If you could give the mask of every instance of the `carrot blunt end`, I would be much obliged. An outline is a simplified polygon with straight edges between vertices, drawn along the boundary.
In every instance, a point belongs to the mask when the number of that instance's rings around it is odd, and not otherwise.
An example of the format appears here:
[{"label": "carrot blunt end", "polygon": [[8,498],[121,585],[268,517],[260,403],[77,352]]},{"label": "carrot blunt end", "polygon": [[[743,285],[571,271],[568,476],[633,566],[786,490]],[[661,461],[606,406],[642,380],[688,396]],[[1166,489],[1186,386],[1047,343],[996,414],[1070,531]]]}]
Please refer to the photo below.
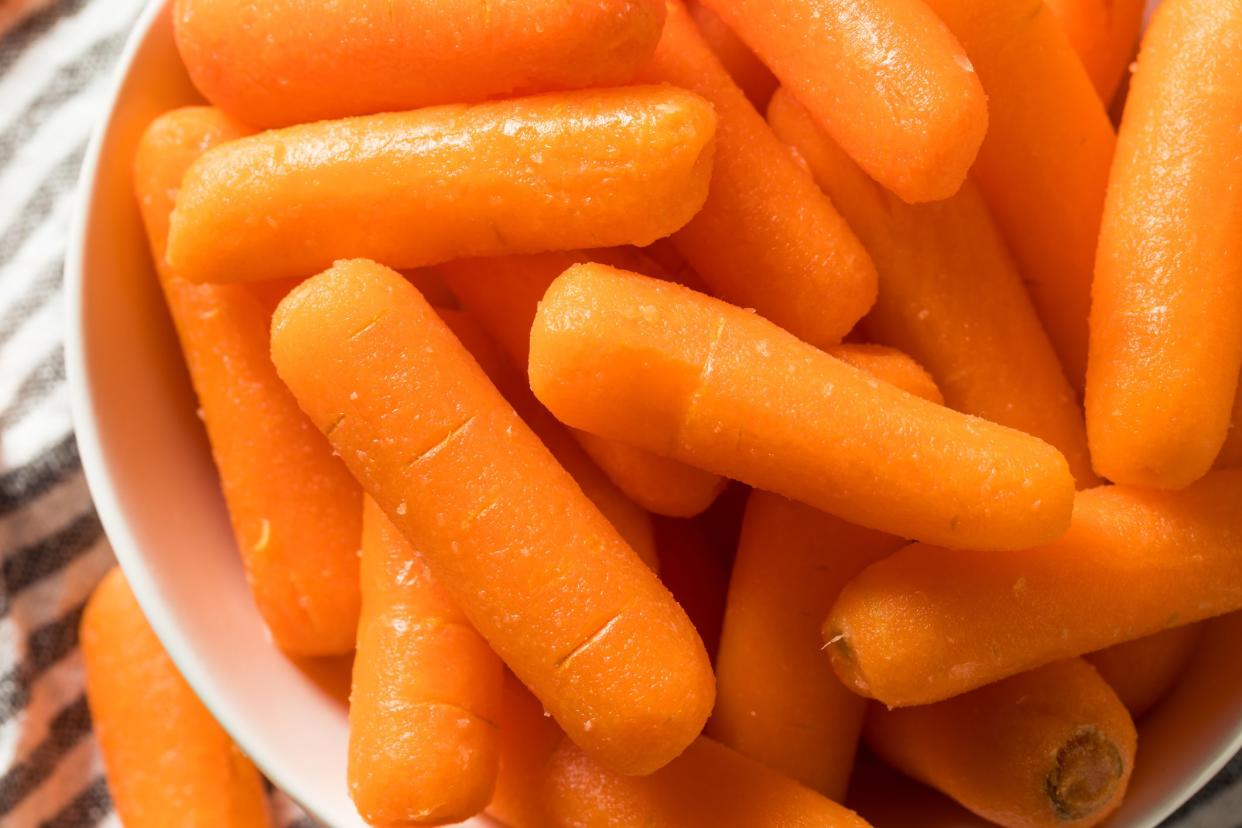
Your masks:
[{"label": "carrot blunt end", "polygon": [[1057,816],[1064,821],[1078,820],[1094,814],[1110,802],[1124,773],[1124,761],[1116,745],[1097,729],[1091,727],[1080,730],[1059,749],[1053,768],[1046,779],[1045,788]]}]

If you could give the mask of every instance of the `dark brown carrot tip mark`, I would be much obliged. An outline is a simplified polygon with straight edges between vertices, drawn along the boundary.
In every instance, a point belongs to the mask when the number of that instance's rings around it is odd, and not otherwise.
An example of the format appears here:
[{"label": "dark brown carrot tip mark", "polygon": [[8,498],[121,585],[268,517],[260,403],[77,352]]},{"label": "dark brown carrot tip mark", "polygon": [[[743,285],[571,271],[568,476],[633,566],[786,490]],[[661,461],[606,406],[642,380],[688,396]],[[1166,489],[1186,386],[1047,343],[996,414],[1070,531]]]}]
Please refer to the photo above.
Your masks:
[{"label": "dark brown carrot tip mark", "polygon": [[1124,762],[1116,746],[1096,728],[1088,727],[1080,730],[1058,750],[1055,765],[1046,779],[1046,792],[1059,818],[1065,821],[1079,820],[1096,813],[1111,800],[1124,771]]}]

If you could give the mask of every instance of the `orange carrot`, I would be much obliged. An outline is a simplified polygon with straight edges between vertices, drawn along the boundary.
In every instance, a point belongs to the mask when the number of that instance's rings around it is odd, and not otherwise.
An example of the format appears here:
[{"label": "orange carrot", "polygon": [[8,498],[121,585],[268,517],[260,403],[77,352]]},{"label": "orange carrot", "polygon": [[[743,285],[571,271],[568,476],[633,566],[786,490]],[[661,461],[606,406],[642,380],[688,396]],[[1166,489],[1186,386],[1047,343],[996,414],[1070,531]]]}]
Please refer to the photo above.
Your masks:
[{"label": "orange carrot", "polygon": [[290,653],[315,656],[352,651],[359,608],[357,547],[360,530],[360,488],[279,379],[269,356],[269,300],[243,286],[196,285],[183,280],[163,256],[173,202],[185,169],[208,147],[242,137],[246,130],[214,109],[194,107],[172,111],[153,122],[144,134],[135,157],[134,184],[154,258],[202,412],[237,543],[259,611],[278,646]]},{"label": "orange carrot", "polygon": [[544,806],[543,781],[549,759],[564,737],[563,732],[545,712],[538,700],[511,674],[506,672],[500,714],[500,766],[493,798],[486,811],[509,828],[547,828],[550,819]]},{"label": "orange carrot", "polygon": [[1115,136],[1103,106],[1082,65],[1050,10],[1033,0],[924,0],[945,22],[965,48],[988,97],[989,125],[973,173],[1027,282],[1031,296],[1071,383],[1081,390],[1085,371],[1092,266]]},{"label": "orange carrot", "polygon": [[806,173],[799,168],[713,54],[679,0],[670,0],[663,37],[642,78],[687,88],[712,102],[719,120],[710,191],[700,211],[671,239],[680,253],[715,294],[732,303],[752,308],[815,346],[836,344],[870,308],[876,293],[876,272],[860,242]]},{"label": "orange carrot", "polygon": [[1242,552],[1237,539],[1242,535],[1242,470],[1214,471],[1183,491],[1165,492],[1114,486],[1079,492],[1069,532],[1050,544],[1001,555],[914,544],[864,570],[841,593],[823,630],[836,671],[847,685],[892,707],[934,702],[1041,665],[1242,608]]},{"label": "orange carrot", "polygon": [[1225,440],[1214,464],[1214,468],[1234,468],[1242,466],[1242,379],[1240,379],[1237,386],[1229,425]]},{"label": "orange carrot", "polygon": [[504,361],[495,344],[472,318],[459,311],[438,310],[438,314],[513,408],[565,470],[569,472],[582,490],[647,565],[658,572],[658,561],[651,518],[619,491],[573,440],[569,433],[534,397],[523,377]]},{"label": "orange carrot", "polygon": [[778,81],[771,71],[718,15],[698,0],[687,0],[685,6],[702,36],[734,81],[742,90],[755,108],[762,111],[778,85]]},{"label": "orange carrot", "polygon": [[1058,21],[1083,64],[1102,102],[1107,105],[1112,101],[1134,55],[1138,42],[1145,4],[1144,0],[1045,0],[1046,5]]},{"label": "orange carrot", "polygon": [[356,807],[368,824],[385,826],[436,825],[460,821],[479,813],[491,798],[500,759],[497,733],[503,672],[501,662],[428,570],[417,549],[402,536],[371,498],[364,499],[361,565],[362,606],[349,712],[349,789]]},{"label": "orange carrot", "polygon": [[1088,435],[1097,472],[1115,482],[1159,488],[1182,488],[1205,473],[1218,455],[1228,430],[1242,359],[1242,123],[1242,0],[1169,0],[1161,6],[1146,34],[1126,105],[1101,228],[1094,284],[1086,404]]},{"label": "orange carrot", "polygon": [[[559,251],[521,256],[461,260],[441,265],[436,271],[451,287],[469,313],[479,321],[496,340],[513,366],[525,375],[528,358],[530,330],[538,302],[557,275],[574,264],[597,260],[621,267],[660,276],[660,267],[633,248],[603,248],[590,251]],[[629,446],[571,429],[571,434],[599,468],[635,503],[658,514],[686,517],[701,513],[716,497],[725,483],[717,476]]]},{"label": "orange carrot", "polygon": [[109,790],[117,813],[127,828],[165,828],[171,824],[191,828],[266,828],[271,825],[260,776],[187,685],[148,625],[121,571],[115,567],[96,588],[82,617],[81,642],[86,675],[86,690],[95,734],[107,773]]},{"label": "orange carrot", "polygon": [[944,404],[944,399],[933,379],[919,363],[906,354],[892,347],[865,343],[844,343],[825,350],[833,357],[865,373],[933,403]]},{"label": "orange carrot", "polygon": [[545,785],[551,828],[717,828],[721,826],[779,826],[786,828],[867,828],[867,823],[851,811],[706,737],[700,737],[680,756],[657,772],[642,778],[620,776],[600,766],[566,739],[550,758]]},{"label": "orange carrot", "polygon": [[1134,718],[1139,718],[1156,705],[1173,686],[1194,653],[1202,632],[1202,625],[1189,624],[1123,643],[1084,656],[1113,689]]},{"label": "orange carrot", "polygon": [[660,0],[607,0],[585,4],[568,4],[554,0],[492,0],[486,4],[457,0],[351,0],[347,3],[308,4],[303,0],[177,0],[173,16],[177,46],[194,83],[209,100],[248,123],[268,127],[450,103],[471,102],[556,89],[620,84],[628,81],[650,55],[660,34],[664,11]]},{"label": "orange carrot", "polygon": [[840,145],[876,180],[909,202],[937,200],[953,194],[961,185],[988,128],[988,104],[967,52],[921,0],[704,0],[711,8],[749,44],[785,85],[792,89]]},{"label": "orange carrot", "polygon": [[949,407],[1039,436],[1063,452],[1080,487],[1097,483],[1088,454],[1082,409],[1032,305],[1020,275],[974,183],[969,179],[955,196],[934,204],[908,206],[870,180],[814,121],[786,89],[774,94],[767,116],[777,134],[799,152],[820,185],[843,212],[868,249],[879,272],[880,286],[876,304],[861,326],[870,337],[908,352],[934,375]]},{"label": "orange carrot", "polygon": [[649,773],[680,753],[701,729],[713,703],[714,689],[709,661],[691,623],[662,586],[502,398],[470,356],[413,287],[393,271],[366,260],[344,261],[303,283],[282,303],[273,320],[272,355],[281,376],[369,493],[408,538],[415,538],[432,572],[487,641],[577,743],[611,767],[630,773]]},{"label": "orange carrot", "polygon": [[631,87],[622,89],[554,94],[468,106],[447,106],[304,125],[260,134],[205,153],[187,172],[172,219],[167,255],[176,272],[193,281],[236,281],[310,274],[345,256],[371,256],[395,267],[416,267],[464,257],[649,242],[682,227],[703,204],[710,178],[715,118],[709,104],[691,93],[670,88]]},{"label": "orange carrot", "polygon": [[555,281],[542,302],[531,334],[530,377],[532,390],[563,422],[707,469],[808,504],[858,524],[905,537],[933,538],[957,546],[1018,549],[1055,538],[1068,524],[1074,487],[1063,456],[1036,438],[928,402],[868,376],[805,343],[757,315],[675,285],[593,264],[574,266]]},{"label": "orange carrot", "polygon": [[1094,669],[1080,658],[1054,663],[937,704],[892,710],[873,704],[865,726],[866,745],[882,759],[915,778],[937,788],[980,816],[1007,828],[1085,828],[1099,824],[1121,803],[1133,768],[1137,736],[1133,722],[1122,703]]}]

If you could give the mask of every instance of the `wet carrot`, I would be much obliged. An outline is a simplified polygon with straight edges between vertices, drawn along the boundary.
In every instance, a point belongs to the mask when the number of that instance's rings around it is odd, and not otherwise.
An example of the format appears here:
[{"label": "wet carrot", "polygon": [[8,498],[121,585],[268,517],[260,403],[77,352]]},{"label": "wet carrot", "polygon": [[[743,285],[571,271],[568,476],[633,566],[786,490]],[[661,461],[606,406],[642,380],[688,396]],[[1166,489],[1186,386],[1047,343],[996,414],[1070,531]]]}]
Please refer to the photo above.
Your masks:
[{"label": "wet carrot", "polygon": [[1161,6],[1146,34],[1126,104],[1101,229],[1095,275],[1086,402],[1088,435],[1097,472],[1115,482],[1159,488],[1183,488],[1212,466],[1227,434],[1242,356],[1242,141],[1242,0],[1170,0]]},{"label": "wet carrot", "polygon": [[641,825],[650,828],[716,828],[727,825],[796,828],[866,828],[867,823],[851,811],[706,737],[700,737],[666,767],[646,777],[626,777],[608,771],[566,740],[557,748],[549,763],[545,786],[551,828],[630,828]]},{"label": "wet carrot", "polygon": [[705,0],[707,4],[752,47],[783,83],[792,89],[840,145],[876,180],[908,202],[939,200],[959,189],[988,129],[988,105],[968,53],[921,0],[809,0]]},{"label": "wet carrot", "polygon": [[1045,4],[1031,0],[923,0],[945,22],[964,47],[988,96],[989,127],[972,171],[1022,272],[1034,303],[1071,383],[1081,390],[1085,373],[1092,267],[1115,136],[1104,107],[1063,31]]},{"label": "wet carrot", "polygon": [[930,703],[1056,660],[1086,653],[1242,607],[1242,560],[1237,539],[1242,535],[1242,511],[1236,508],[1242,492],[1242,470],[1214,471],[1186,489],[1173,493],[1109,485],[1078,493],[1070,530],[1051,544],[999,555],[914,544],[861,572],[841,593],[823,630],[837,672],[855,690],[892,706]]},{"label": "wet carrot", "polygon": [[198,399],[238,547],[257,606],[277,645],[287,652],[302,655],[338,654],[353,650],[359,608],[357,547],[360,530],[361,490],[278,377],[269,355],[270,298],[243,286],[194,285],[167,264],[164,253],[173,201],[186,168],[207,148],[242,137],[248,131],[213,108],[193,107],[172,111],[153,122],[142,137],[135,158],[134,185],[154,259]]},{"label": "wet carrot", "polygon": [[1137,48],[1145,4],[1144,0],[1045,0],[1047,6],[1058,21],[1087,72],[1102,102],[1107,106],[1114,98]]},{"label": "wet carrot", "polygon": [[1057,662],[937,704],[891,710],[873,704],[867,719],[864,737],[869,748],[888,763],[948,795],[973,812],[1005,828],[1085,828],[1099,824],[1121,803],[1133,768],[1137,737],[1133,722],[1122,703],[1095,670],[1080,658]]},{"label": "wet carrot", "polygon": [[564,738],[564,734],[533,695],[510,673],[506,672],[500,712],[500,768],[493,797],[486,811],[509,828],[547,828],[549,820],[544,804],[543,787],[547,764],[553,752]]},{"label": "wet carrot", "polygon": [[779,83],[771,71],[718,15],[698,0],[687,0],[685,6],[702,36],[734,81],[742,90],[755,108],[762,112]]},{"label": "wet carrot", "polygon": [[672,237],[672,243],[714,294],[734,304],[752,308],[815,346],[836,344],[870,308],[876,295],[876,272],[861,244],[833,206],[789,154],[712,53],[679,0],[670,0],[664,35],[642,78],[687,88],[712,102],[718,121],[711,185],[702,209]]},{"label": "wet carrot", "polygon": [[709,104],[691,93],[666,87],[630,87],[622,89],[561,93],[468,106],[459,105],[309,124],[260,134],[208,152],[189,169],[177,199],[168,244],[168,259],[178,273],[191,281],[239,281],[314,273],[341,257],[370,256],[394,267],[410,268],[466,257],[649,242],[681,227],[702,206],[710,177],[715,118]]},{"label": "wet carrot", "polygon": [[1019,549],[1057,537],[1068,523],[1074,487],[1063,456],[1039,439],[931,403],[867,376],[752,313],[679,286],[600,265],[576,265],[556,280],[540,305],[531,335],[530,376],[532,390],[562,422],[654,451],[811,505],[861,525],[906,537],[935,538],[956,546]]},{"label": "wet carrot", "polygon": [[1202,625],[1188,624],[1123,643],[1086,655],[1085,658],[1114,690],[1133,717],[1137,719],[1153,708],[1175,684],[1189,660],[1193,656],[1202,632]]},{"label": "wet carrot", "polygon": [[660,34],[664,12],[661,0],[608,0],[587,4],[565,4],[556,0],[476,2],[431,0],[356,0],[339,4],[309,4],[302,0],[270,0],[259,5],[248,0],[177,0],[173,15],[177,47],[194,83],[209,100],[248,123],[268,127],[374,113],[580,87],[617,85],[628,81],[650,55]]},{"label": "wet carrot", "polygon": [[1018,271],[975,184],[969,179],[953,197],[933,204],[907,205],[871,181],[814,121],[786,89],[774,94],[767,116],[774,130],[804,158],[818,183],[843,212],[871,254],[880,275],[878,301],[860,326],[869,337],[907,352],[931,372],[951,408],[1027,432],[1062,450],[1080,487],[1098,483],[1089,459],[1082,409],[1034,309]]},{"label": "wet carrot", "polygon": [[[530,329],[538,302],[557,275],[576,263],[598,261],[658,276],[660,267],[633,248],[603,248],[595,250],[562,251],[485,259],[465,259],[444,264],[437,269],[471,315],[494,337],[513,366],[525,376],[528,359]],[[719,476],[619,443],[571,428],[570,433],[595,464],[636,504],[656,514],[686,517],[701,513],[715,499],[725,483]]]},{"label": "wet carrot", "polygon": [[690,622],[659,582],[502,398],[467,352],[411,285],[391,270],[364,260],[344,261],[303,283],[283,301],[273,320],[272,355],[281,376],[360,481],[407,538],[418,537],[419,548],[434,575],[492,647],[549,710],[573,740],[610,766],[629,773],[651,772],[679,754],[701,729],[714,699],[710,662]]},{"label": "wet carrot", "polygon": [[417,549],[398,530],[369,496],[364,500],[361,564],[362,607],[349,710],[349,787],[356,808],[371,826],[437,825],[460,821],[479,813],[491,798],[499,763],[498,728],[503,664],[428,570]]},{"label": "wet carrot", "polygon": [[146,621],[120,569],[115,567],[98,585],[87,604],[81,623],[81,642],[92,725],[107,772],[108,786],[117,814],[128,828],[164,828],[173,824],[190,828],[266,828],[271,825],[260,775],[186,684]]}]

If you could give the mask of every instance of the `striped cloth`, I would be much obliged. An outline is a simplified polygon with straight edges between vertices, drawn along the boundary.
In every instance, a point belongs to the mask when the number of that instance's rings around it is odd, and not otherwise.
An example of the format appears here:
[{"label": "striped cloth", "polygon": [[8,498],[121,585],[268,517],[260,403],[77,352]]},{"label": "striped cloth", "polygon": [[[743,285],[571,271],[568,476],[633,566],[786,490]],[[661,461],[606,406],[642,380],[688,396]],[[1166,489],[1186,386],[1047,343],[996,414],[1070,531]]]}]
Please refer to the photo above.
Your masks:
[{"label": "striped cloth", "polygon": [[[64,311],[61,275],[74,185],[91,129],[99,117],[111,66],[136,17],[143,0],[0,0],[0,267],[0,826],[7,828],[114,828],[120,824],[113,812],[90,729],[77,644],[78,624],[88,592],[114,561],[86,489],[71,428],[63,355]],[[1229,828],[1242,825],[1242,761],[1235,759],[1211,784],[1167,823],[1182,828]],[[272,799],[278,826],[311,825],[286,798],[274,792]]]}]

